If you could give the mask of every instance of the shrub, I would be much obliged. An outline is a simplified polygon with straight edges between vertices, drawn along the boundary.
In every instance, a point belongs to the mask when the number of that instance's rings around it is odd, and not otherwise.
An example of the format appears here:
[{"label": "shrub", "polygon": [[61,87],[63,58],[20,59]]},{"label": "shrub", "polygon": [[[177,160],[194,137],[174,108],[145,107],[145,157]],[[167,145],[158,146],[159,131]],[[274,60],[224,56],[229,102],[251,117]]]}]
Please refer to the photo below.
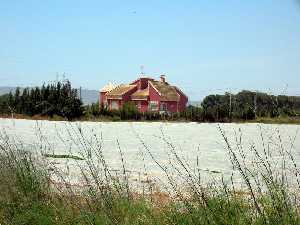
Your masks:
[{"label": "shrub", "polygon": [[123,120],[134,119],[136,120],[140,118],[140,115],[138,110],[136,106],[133,102],[127,102],[125,103],[124,103],[121,110],[120,111],[120,118]]}]

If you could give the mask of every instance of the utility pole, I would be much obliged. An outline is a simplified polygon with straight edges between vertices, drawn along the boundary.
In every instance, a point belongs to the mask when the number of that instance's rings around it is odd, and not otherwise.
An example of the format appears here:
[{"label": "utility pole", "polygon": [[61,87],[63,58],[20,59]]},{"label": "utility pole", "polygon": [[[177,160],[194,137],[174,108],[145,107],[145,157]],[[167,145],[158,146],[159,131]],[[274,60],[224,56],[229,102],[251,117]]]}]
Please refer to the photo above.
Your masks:
[{"label": "utility pole", "polygon": [[79,98],[80,96],[80,102],[82,99],[82,87],[80,85]]},{"label": "utility pole", "polygon": [[254,100],[254,106],[255,120],[257,117],[257,90],[255,91]]},{"label": "utility pole", "polygon": [[229,118],[231,122],[231,118],[232,104],[232,99],[231,88],[229,91],[230,98],[229,101]]}]

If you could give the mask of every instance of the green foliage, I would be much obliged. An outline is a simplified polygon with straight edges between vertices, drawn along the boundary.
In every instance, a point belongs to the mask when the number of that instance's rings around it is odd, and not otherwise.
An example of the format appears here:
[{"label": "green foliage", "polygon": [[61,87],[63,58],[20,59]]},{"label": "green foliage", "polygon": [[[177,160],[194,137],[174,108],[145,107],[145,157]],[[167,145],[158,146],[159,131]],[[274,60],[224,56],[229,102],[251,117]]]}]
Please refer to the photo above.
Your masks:
[{"label": "green foliage", "polygon": [[193,106],[189,105],[191,106],[188,106],[186,110],[184,112],[180,113],[179,117],[186,119],[184,120],[199,121],[203,121],[204,117],[203,109],[201,107],[197,107]]},{"label": "green foliage", "polygon": [[83,109],[81,100],[78,97],[77,90],[72,88],[70,83],[71,82],[67,81],[62,83],[60,82],[45,86],[33,88],[25,88],[21,94],[20,88],[17,88],[14,94],[11,93],[7,95],[0,96],[0,113],[4,114],[13,113],[21,114],[31,116],[37,115],[48,116],[52,117],[56,115],[64,118],[71,119],[79,117],[83,115]]},{"label": "green foliage", "polygon": [[205,97],[201,105],[203,109],[204,113],[203,120],[212,121],[230,121],[231,119],[235,119],[252,120],[258,117],[270,117],[272,118],[280,116],[296,116],[300,109],[300,98],[291,96],[277,96],[269,95],[265,93],[246,91],[241,91],[235,95],[229,93],[225,93],[225,95],[210,95]]},{"label": "green foliage", "polygon": [[94,117],[99,116],[105,113],[104,112],[103,106],[101,106],[100,107],[99,102],[95,103],[90,104],[92,105],[87,105],[85,108],[85,116],[90,117]]},{"label": "green foliage", "polygon": [[11,100],[9,99],[13,96],[10,94],[7,94],[0,96],[0,114],[9,114],[10,112],[9,108],[9,104],[8,104]]},{"label": "green foliage", "polygon": [[260,92],[242,91],[236,94],[225,93],[224,95],[209,95],[205,97],[199,107],[189,106],[182,113],[166,113],[162,114],[155,112],[150,112],[140,113],[133,102],[126,102],[120,110],[110,110],[103,105],[96,103],[82,107],[82,102],[78,98],[76,89],[72,89],[70,82],[59,83],[59,82],[54,84],[30,89],[25,87],[22,92],[18,87],[13,95],[12,93],[0,96],[0,114],[10,114],[14,113],[32,116],[37,115],[66,118],[70,120],[84,115],[89,119],[106,118],[113,121],[128,120],[182,120],[204,122],[229,122],[233,120],[252,120],[260,118],[296,117],[300,115],[300,97],[279,95],[279,96],[270,95]]},{"label": "green foliage", "polygon": [[99,105],[98,101],[96,104],[92,104],[87,106],[86,105],[85,112],[86,117],[91,118],[100,117],[102,116],[111,118],[112,121],[129,120],[133,119],[134,120],[138,120],[142,117],[138,110],[136,106],[133,102],[126,102],[120,110],[110,110],[106,107],[103,105]]},{"label": "green foliage", "polygon": [[0,197],[0,215],[2,214],[4,218],[2,222],[6,222],[8,224],[51,224],[50,220],[45,214],[52,210],[45,207],[43,203],[46,199],[46,196],[49,191],[46,172],[37,168],[33,162],[34,160],[31,154],[20,149],[10,150],[12,149],[2,149],[0,156],[0,166],[1,172],[0,177],[1,181],[0,190],[3,197]]},{"label": "green foliage", "polygon": [[126,120],[134,118],[134,119],[138,119],[139,117],[139,112],[136,106],[133,102],[125,102],[123,106],[120,111],[120,117],[122,120]]},{"label": "green foliage", "polygon": [[65,154],[43,154],[43,156],[49,158],[64,159],[69,159],[80,160],[84,160],[83,158],[75,155]]},{"label": "green foliage", "polygon": [[99,106],[99,103],[90,105],[86,107],[86,115],[88,118],[95,117],[106,117],[113,121],[126,120],[146,120],[150,121],[155,120],[181,120],[203,122],[229,122],[233,120],[252,120],[263,117],[267,118],[290,117],[295,117],[300,115],[300,97],[286,96],[275,96],[264,93],[247,91],[242,91],[236,94],[226,93],[223,95],[218,94],[216,95],[209,95],[204,98],[200,106],[188,106],[185,111],[178,113],[163,113],[151,112],[139,113],[138,110],[133,102],[129,102],[125,103],[121,110],[110,110],[103,106]]}]

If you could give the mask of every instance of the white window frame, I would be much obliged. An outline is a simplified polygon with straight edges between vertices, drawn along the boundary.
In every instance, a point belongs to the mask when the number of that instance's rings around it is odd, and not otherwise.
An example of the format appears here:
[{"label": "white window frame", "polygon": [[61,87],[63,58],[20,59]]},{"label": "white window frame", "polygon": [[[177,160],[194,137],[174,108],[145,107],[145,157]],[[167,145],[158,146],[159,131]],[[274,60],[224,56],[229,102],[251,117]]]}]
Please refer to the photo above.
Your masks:
[{"label": "white window frame", "polygon": [[159,109],[159,102],[157,101],[150,101],[149,104],[149,110],[152,111],[158,111]]},{"label": "white window frame", "polygon": [[111,102],[111,109],[114,110],[118,110],[119,108],[119,101],[113,100]]}]

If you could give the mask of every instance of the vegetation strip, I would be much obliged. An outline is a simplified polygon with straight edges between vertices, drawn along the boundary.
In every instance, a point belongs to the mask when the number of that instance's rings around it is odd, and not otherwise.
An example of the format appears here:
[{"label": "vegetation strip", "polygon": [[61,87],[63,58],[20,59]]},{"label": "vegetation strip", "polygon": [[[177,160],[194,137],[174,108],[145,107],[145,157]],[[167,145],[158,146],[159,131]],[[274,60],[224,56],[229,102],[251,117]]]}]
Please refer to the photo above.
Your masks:
[{"label": "vegetation strip", "polygon": [[44,157],[50,158],[54,158],[67,159],[67,158],[77,160],[84,160],[84,159],[78,156],[73,155],[61,154],[43,154]]}]

